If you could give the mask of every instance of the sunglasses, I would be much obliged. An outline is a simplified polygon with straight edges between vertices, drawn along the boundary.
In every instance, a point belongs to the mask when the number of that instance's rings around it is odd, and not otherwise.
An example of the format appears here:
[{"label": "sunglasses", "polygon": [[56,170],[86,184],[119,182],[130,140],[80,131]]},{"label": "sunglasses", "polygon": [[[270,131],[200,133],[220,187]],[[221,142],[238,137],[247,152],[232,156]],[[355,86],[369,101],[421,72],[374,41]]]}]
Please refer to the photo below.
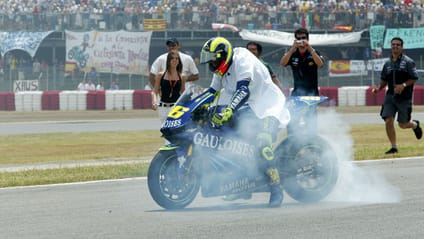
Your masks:
[{"label": "sunglasses", "polygon": [[301,36],[303,37],[296,37],[296,40],[305,40],[308,38],[305,36]]},{"label": "sunglasses", "polygon": [[395,46],[401,46],[401,44],[399,43],[393,43],[390,45]]}]

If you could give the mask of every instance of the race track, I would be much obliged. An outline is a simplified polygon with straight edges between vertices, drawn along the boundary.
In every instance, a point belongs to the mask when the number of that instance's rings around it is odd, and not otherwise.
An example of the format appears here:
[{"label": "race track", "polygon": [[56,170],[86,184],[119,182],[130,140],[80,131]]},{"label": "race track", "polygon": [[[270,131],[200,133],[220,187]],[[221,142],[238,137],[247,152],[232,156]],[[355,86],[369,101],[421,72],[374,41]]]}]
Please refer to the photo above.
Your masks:
[{"label": "race track", "polygon": [[[346,114],[342,116],[329,114],[322,117],[322,121],[331,123],[330,127],[323,127],[323,134],[328,136],[332,144],[338,144],[337,151],[340,156],[340,177],[336,188],[326,200],[315,204],[300,204],[286,195],[282,208],[273,209],[267,208],[268,194],[254,194],[252,200],[244,201],[225,202],[218,198],[202,198],[199,194],[195,201],[184,210],[174,211],[163,210],[152,199],[148,191],[145,178],[56,185],[10,188],[0,188],[0,238],[5,239],[86,239],[145,239],[168,238],[196,239],[203,238],[228,238],[232,239],[257,238],[321,238],[325,239],[354,238],[424,238],[424,187],[422,181],[424,169],[424,157],[408,159],[390,159],[353,163],[348,160],[352,153],[346,125],[358,123],[382,123],[377,114]],[[93,131],[158,129],[159,123],[155,117],[142,119],[90,120],[0,123],[0,134],[8,134]],[[424,119],[423,113],[419,113],[418,118]]]},{"label": "race track", "polygon": [[[109,114],[108,116],[101,118],[91,118],[79,116],[81,119],[72,120],[68,120],[61,118],[58,120],[50,120],[47,118],[41,118],[36,121],[22,121],[14,122],[12,116],[8,122],[0,122],[0,135],[32,134],[39,133],[79,132],[112,131],[123,131],[146,130],[155,130],[160,128],[160,122],[158,118],[151,115],[144,117],[141,114],[137,119],[136,115],[132,115],[129,119],[127,114],[121,118],[111,118]],[[383,124],[383,120],[379,117],[378,112],[374,113],[354,113],[334,114],[332,110],[318,115],[318,120],[322,122],[330,121],[334,121],[334,117],[340,117],[344,124]],[[424,112],[414,112],[413,115],[414,119],[421,119],[424,123]],[[331,114],[331,118],[327,117]]]},{"label": "race track", "polygon": [[[286,196],[282,207],[275,209],[267,208],[268,194],[258,194],[248,201],[225,202],[218,198],[203,198],[199,195],[187,209],[178,211],[166,211],[156,205],[149,195],[145,179],[141,178],[117,181],[109,181],[46,186],[25,187],[0,189],[0,219],[1,239],[29,239],[40,238],[44,239],[91,238],[107,239],[146,238],[232,238],[323,238],[327,239],[352,238],[424,238],[424,187],[422,181],[424,158],[409,159],[388,160],[346,165],[344,172],[334,193],[326,200],[320,203],[307,205],[298,203]],[[355,185],[349,180],[349,176],[355,176]]]}]

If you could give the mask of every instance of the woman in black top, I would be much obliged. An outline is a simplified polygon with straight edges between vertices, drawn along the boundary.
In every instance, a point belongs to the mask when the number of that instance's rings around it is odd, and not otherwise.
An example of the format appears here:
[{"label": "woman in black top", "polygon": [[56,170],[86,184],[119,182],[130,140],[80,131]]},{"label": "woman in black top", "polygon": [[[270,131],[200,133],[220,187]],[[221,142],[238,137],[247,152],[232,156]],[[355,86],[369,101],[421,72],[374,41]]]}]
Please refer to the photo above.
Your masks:
[{"label": "woman in black top", "polygon": [[155,84],[153,91],[153,110],[159,110],[159,116],[163,122],[166,118],[169,111],[174,105],[177,100],[185,89],[185,77],[182,73],[182,69],[183,67],[178,51],[173,50],[168,53],[167,59],[166,68],[165,72],[158,74],[156,79]]}]

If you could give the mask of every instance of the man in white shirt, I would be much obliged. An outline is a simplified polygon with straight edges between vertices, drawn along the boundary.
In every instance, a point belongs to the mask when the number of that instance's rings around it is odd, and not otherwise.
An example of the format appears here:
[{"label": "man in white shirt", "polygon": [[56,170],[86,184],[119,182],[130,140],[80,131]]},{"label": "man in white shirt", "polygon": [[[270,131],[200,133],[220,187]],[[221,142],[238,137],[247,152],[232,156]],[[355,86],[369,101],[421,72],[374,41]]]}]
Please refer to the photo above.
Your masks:
[{"label": "man in white shirt", "polygon": [[[150,70],[149,79],[149,83],[153,89],[156,78],[156,75],[161,72],[165,72],[166,68],[166,63],[167,55],[169,51],[173,50],[177,50],[179,51],[180,47],[178,40],[175,38],[171,38],[166,41],[167,49],[168,47],[168,52],[161,55],[157,57],[151,66]],[[195,81],[199,79],[199,72],[196,66],[192,57],[191,56],[181,52],[179,52],[181,60],[183,67],[182,73],[187,77],[186,82],[186,89]]]},{"label": "man in white shirt", "polygon": [[100,83],[96,86],[96,90],[99,91],[104,91],[105,90],[104,87],[104,83],[102,82],[98,82]]},{"label": "man in white shirt", "polygon": [[89,80],[87,86],[87,90],[93,91],[97,88],[96,87],[92,80]]},{"label": "man in white shirt", "polygon": [[78,84],[77,89],[77,90],[82,91],[88,90],[88,85],[85,79],[83,80]]}]

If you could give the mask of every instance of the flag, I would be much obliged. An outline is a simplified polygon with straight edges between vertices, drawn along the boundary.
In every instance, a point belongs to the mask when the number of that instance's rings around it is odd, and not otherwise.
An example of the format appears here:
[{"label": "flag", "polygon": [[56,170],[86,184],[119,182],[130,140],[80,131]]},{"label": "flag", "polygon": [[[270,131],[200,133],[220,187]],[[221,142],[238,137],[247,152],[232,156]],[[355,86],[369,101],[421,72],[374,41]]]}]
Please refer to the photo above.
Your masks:
[{"label": "flag", "polygon": [[350,61],[348,60],[334,60],[330,62],[330,73],[335,74],[346,74],[350,72]]},{"label": "flag", "polygon": [[336,30],[338,30],[346,32],[350,32],[352,30],[352,26],[335,26],[331,29]]},{"label": "flag", "polygon": [[72,75],[72,74],[78,67],[76,62],[66,61],[65,66],[65,72],[64,76],[66,77]]}]

